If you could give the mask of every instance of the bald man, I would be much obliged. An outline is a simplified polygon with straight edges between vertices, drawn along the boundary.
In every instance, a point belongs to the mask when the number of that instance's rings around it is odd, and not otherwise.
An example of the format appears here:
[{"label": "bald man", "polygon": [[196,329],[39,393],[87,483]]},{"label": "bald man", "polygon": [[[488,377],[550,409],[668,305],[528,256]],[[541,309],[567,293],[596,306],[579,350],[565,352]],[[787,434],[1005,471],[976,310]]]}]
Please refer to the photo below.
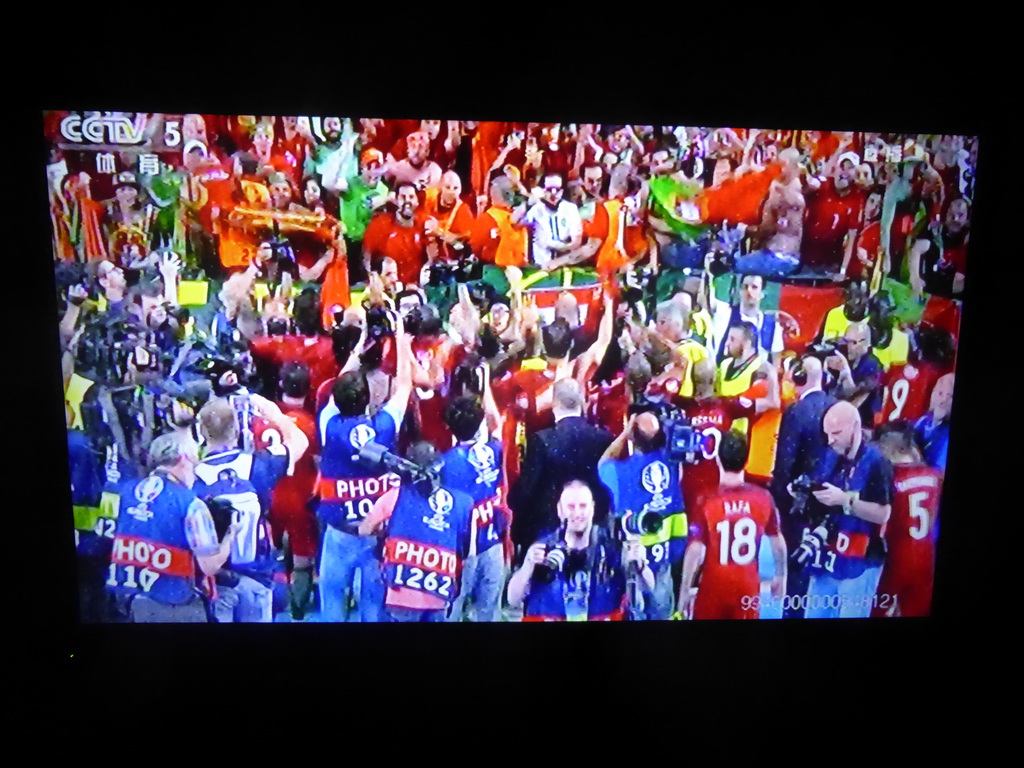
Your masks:
[{"label": "bald man", "polygon": [[475,225],[475,219],[470,206],[462,200],[462,181],[455,171],[448,171],[441,175],[439,188],[426,190],[424,208],[427,218],[424,229],[426,235],[436,241],[439,249],[438,258],[447,261],[457,260],[461,256],[467,253],[466,249]]},{"label": "bald man", "polygon": [[[787,490],[791,482],[799,476],[811,473],[828,449],[823,429],[823,420],[826,412],[836,401],[835,397],[824,392],[822,387],[823,375],[822,363],[816,358],[808,356],[796,360],[785,375],[792,382],[798,399],[784,411],[780,425],[775,465],[770,489],[780,512],[783,533],[788,551],[795,552],[803,538],[805,520],[792,514],[792,498]],[[810,570],[793,561],[787,581],[787,599],[783,606],[783,618],[801,618],[804,614],[803,599],[806,595]]]},{"label": "bald man", "polygon": [[838,354],[826,359],[825,363],[828,368],[838,374],[832,391],[838,398],[852,402],[859,410],[862,422],[868,428],[874,427],[875,415],[882,407],[881,381],[884,371],[881,361],[871,352],[872,336],[870,325],[865,321],[850,323],[844,335],[847,351],[846,355]]},{"label": "bald man", "polygon": [[614,438],[607,429],[590,425],[583,416],[584,398],[580,384],[573,378],[563,378],[555,382],[552,392],[552,410],[555,426],[528,436],[522,473],[508,494],[509,505],[514,512],[511,529],[512,538],[518,549],[520,558],[527,547],[547,532],[558,528],[556,505],[561,490],[570,479],[584,479],[594,491],[597,524],[603,524],[609,507],[608,494],[598,480],[597,463]]},{"label": "bald man", "polygon": [[929,412],[915,422],[914,430],[920,443],[923,447],[923,456],[927,465],[944,473],[948,452],[951,408],[955,376],[951,372],[940,377],[933,388],[930,400]]},{"label": "bald man", "polygon": [[[647,549],[648,561],[654,577],[654,588],[644,592],[644,614],[646,620],[668,620],[671,616],[674,603],[674,593],[671,564],[681,558],[686,546],[687,520],[684,510],[680,479],[682,466],[669,458],[662,426],[654,413],[647,412],[631,416],[623,432],[615,439],[602,456],[598,465],[598,476],[611,495],[611,513],[621,521],[627,513],[643,516],[652,513],[661,517],[657,529],[642,536],[641,541]],[[622,455],[628,444],[634,448],[631,455]]]},{"label": "bald man", "polygon": [[829,447],[810,476],[820,489],[812,492],[814,501],[808,505],[807,531],[802,540],[811,546],[813,554],[805,563],[810,572],[805,616],[809,618],[867,618],[870,614],[885,556],[885,548],[881,532],[890,515],[893,474],[892,466],[876,446],[865,442],[859,411],[853,404],[841,400],[828,409],[823,420],[823,430]]}]

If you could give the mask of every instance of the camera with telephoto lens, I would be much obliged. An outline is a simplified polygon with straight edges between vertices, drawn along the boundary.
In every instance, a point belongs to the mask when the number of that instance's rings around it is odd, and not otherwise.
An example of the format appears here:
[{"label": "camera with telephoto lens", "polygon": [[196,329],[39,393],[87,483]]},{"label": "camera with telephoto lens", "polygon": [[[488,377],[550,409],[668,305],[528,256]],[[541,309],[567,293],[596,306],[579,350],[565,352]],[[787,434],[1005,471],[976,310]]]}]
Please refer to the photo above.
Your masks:
[{"label": "camera with telephoto lens", "polygon": [[547,584],[553,582],[558,572],[563,570],[566,563],[568,548],[564,541],[559,541],[558,543],[547,547],[544,560],[535,566],[532,579],[542,584]]},{"label": "camera with telephoto lens", "polygon": [[664,516],[659,513],[648,510],[642,510],[638,512],[627,510],[620,518],[621,531],[628,536],[640,536],[654,534],[660,530],[664,521]]},{"label": "camera with telephoto lens", "polygon": [[812,529],[806,530],[801,542],[791,555],[791,559],[798,564],[802,565],[816,558],[817,554],[824,548],[829,537],[829,531],[825,524],[821,524]]},{"label": "camera with telephoto lens", "polygon": [[812,559],[828,539],[834,525],[834,517],[829,508],[818,501],[813,493],[824,489],[824,485],[804,474],[793,480],[790,486],[793,498],[791,509],[791,516],[805,524],[806,530],[802,542],[792,554],[791,559],[800,564]]},{"label": "camera with telephoto lens", "polygon": [[809,344],[805,351],[805,356],[815,357],[824,364],[826,359],[838,354],[848,357],[848,342],[844,339],[833,339]]}]

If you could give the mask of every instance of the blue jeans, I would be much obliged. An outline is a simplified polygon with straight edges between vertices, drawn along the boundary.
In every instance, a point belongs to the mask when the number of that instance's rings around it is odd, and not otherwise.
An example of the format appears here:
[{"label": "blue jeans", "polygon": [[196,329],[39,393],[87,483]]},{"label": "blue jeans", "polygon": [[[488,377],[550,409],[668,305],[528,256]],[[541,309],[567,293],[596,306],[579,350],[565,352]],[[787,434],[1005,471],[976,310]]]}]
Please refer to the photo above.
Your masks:
[{"label": "blue jeans", "polygon": [[734,271],[739,274],[747,274],[760,275],[764,277],[781,277],[789,275],[798,270],[800,266],[799,256],[764,250],[760,250],[749,254],[737,257],[735,263]]},{"label": "blue jeans", "polygon": [[703,269],[704,260],[709,248],[709,237],[705,234],[695,243],[690,243],[684,240],[673,240],[659,249],[659,261],[661,265],[677,269]]},{"label": "blue jeans", "polygon": [[825,618],[868,618],[871,612],[872,600],[876,593],[881,573],[881,566],[868,567],[859,577],[847,579],[837,579],[826,572],[815,572],[811,575],[808,588],[808,600],[805,617],[810,619]]},{"label": "blue jeans", "polygon": [[218,595],[213,606],[214,614],[218,623],[271,623],[273,618],[272,603],[273,593],[272,589],[247,576],[240,576],[239,583],[233,587],[218,586]]},{"label": "blue jeans", "polygon": [[491,547],[482,554],[467,558],[463,565],[460,592],[451,605],[448,621],[462,621],[464,616],[466,620],[473,622],[497,622],[501,620],[501,596],[505,581],[505,568],[503,547],[500,543]]},{"label": "blue jeans", "polygon": [[[363,537],[344,533],[331,526],[325,526],[321,553],[319,585],[321,622],[380,622],[386,620],[383,613],[385,590],[379,560],[375,553],[377,542],[374,537]],[[355,595],[357,604],[357,614],[349,617],[349,595]],[[360,581],[358,591],[355,584],[357,573]]]},{"label": "blue jeans", "polygon": [[666,563],[655,576],[655,583],[653,592],[643,588],[645,620],[669,620],[674,610],[675,596],[671,569]]},{"label": "blue jeans", "polygon": [[386,610],[388,620],[392,622],[406,623],[423,622],[435,623],[445,621],[446,609],[428,610],[414,609],[398,607],[388,607]]}]

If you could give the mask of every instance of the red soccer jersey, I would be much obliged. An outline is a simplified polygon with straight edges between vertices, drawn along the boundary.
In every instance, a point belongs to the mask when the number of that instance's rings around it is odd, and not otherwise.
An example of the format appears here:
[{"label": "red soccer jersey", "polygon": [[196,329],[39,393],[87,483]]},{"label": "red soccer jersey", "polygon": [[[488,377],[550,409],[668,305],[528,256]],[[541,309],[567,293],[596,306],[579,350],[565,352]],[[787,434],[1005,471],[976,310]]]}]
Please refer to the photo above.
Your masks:
[{"label": "red soccer jersey", "polygon": [[270,361],[279,366],[287,362],[300,362],[306,364],[310,371],[310,393],[316,393],[319,386],[325,381],[337,375],[338,367],[334,356],[332,339],[326,336],[308,337],[288,334],[281,336],[267,336],[253,339],[250,344],[253,355]]},{"label": "red soccer jersey", "polygon": [[[444,412],[447,401],[443,386],[430,390],[423,390],[417,387],[414,391],[412,405],[420,430],[422,438],[435,446],[439,452],[445,452],[453,446],[454,439],[444,420]],[[444,339],[433,341],[414,340],[411,345],[414,357],[423,368],[427,369],[436,364],[435,360],[443,353]],[[452,355],[448,355],[442,362],[446,380],[450,380]]]},{"label": "red soccer jersey", "polygon": [[880,422],[902,419],[913,422],[925,414],[930,406],[930,397],[935,384],[945,371],[930,363],[909,363],[891,366],[884,379],[884,396]]},{"label": "red soccer jersey", "polygon": [[708,496],[718,490],[720,477],[717,462],[718,447],[722,435],[730,429],[734,420],[755,415],[755,407],[750,399],[714,397],[700,400],[680,397],[675,401],[691,420],[692,426],[702,434],[704,441],[704,447],[695,464],[685,464],[682,474],[682,493],[687,510],[695,509],[699,496]]},{"label": "red soccer jersey", "polygon": [[957,301],[932,294],[928,299],[923,312],[920,323],[924,325],[930,325],[948,330],[955,340],[959,340],[960,316],[960,306]]},{"label": "red soccer jersey", "polygon": [[897,616],[927,616],[930,610],[934,571],[936,532],[942,481],[940,471],[921,464],[894,466],[894,490],[891,515],[883,530],[888,552],[878,589],[878,599],[873,609],[873,615],[886,615],[894,604]]},{"label": "red soccer jersey", "polygon": [[[302,557],[316,557],[317,525],[314,514],[305,506],[313,494],[318,472],[314,457],[320,452],[315,418],[303,409],[290,409],[279,403],[284,413],[306,436],[309,442],[307,450],[295,465],[293,472],[280,479],[273,491],[269,516],[276,544],[280,546],[283,533],[288,533],[293,553]],[[281,442],[282,437],[277,429],[262,419],[255,419],[253,426],[256,449],[261,450],[272,444]]]},{"label": "red soccer jersey", "polygon": [[427,240],[423,232],[423,216],[418,213],[412,226],[406,227],[398,224],[393,213],[383,212],[375,215],[371,220],[364,235],[363,246],[364,254],[375,256],[387,256],[393,258],[398,265],[399,279],[404,284],[419,284],[420,272],[426,260],[426,249]]},{"label": "red soccer jersey", "polygon": [[588,407],[592,422],[604,427],[617,437],[622,433],[627,417],[630,401],[624,378],[620,376],[610,382],[588,385]]},{"label": "red soccer jersey", "polygon": [[863,208],[863,195],[856,189],[841,197],[835,189],[833,181],[829,178],[815,194],[808,196],[802,248],[804,265],[841,267],[843,240],[848,231],[860,227]]},{"label": "red soccer jersey", "polygon": [[744,483],[734,487],[721,488],[716,492],[699,500],[689,519],[691,541],[701,541],[706,547],[703,570],[694,608],[693,619],[758,619],[758,609],[754,607],[743,608],[743,597],[757,597],[760,592],[758,553],[762,535],[777,536],[780,529],[777,509],[769,492],[755,485]]},{"label": "red soccer jersey", "polygon": [[878,221],[867,224],[857,239],[856,249],[865,249],[870,265],[863,264],[858,257],[857,250],[855,250],[847,269],[847,278],[857,280],[871,277],[877,260],[881,256],[880,247],[880,225]]}]

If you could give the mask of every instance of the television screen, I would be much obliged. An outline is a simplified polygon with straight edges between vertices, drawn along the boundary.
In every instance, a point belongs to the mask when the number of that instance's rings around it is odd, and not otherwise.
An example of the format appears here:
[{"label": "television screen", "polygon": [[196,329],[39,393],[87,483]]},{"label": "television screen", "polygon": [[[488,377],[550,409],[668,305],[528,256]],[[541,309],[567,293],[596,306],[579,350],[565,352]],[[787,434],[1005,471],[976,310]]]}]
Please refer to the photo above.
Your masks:
[{"label": "television screen", "polygon": [[913,617],[931,611],[977,165],[977,136],[712,126],[511,122],[343,117],[48,111],[46,181],[61,353],[80,622],[97,623],[561,622]]}]

